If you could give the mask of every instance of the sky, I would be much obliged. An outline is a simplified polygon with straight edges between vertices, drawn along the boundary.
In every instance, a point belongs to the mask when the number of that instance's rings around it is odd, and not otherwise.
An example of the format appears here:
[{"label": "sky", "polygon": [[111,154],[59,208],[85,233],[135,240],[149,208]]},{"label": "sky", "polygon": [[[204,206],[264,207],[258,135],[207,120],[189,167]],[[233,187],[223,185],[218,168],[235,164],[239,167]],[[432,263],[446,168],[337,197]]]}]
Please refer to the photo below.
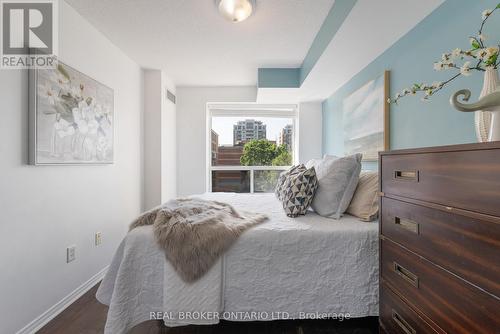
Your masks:
[{"label": "sky", "polygon": [[278,141],[279,136],[280,132],[285,126],[289,124],[293,124],[292,119],[284,118],[253,117],[212,117],[212,128],[219,136],[219,145],[233,145],[233,125],[240,121],[247,119],[252,119],[256,120],[261,121],[266,125],[266,136],[268,140],[274,141]]}]

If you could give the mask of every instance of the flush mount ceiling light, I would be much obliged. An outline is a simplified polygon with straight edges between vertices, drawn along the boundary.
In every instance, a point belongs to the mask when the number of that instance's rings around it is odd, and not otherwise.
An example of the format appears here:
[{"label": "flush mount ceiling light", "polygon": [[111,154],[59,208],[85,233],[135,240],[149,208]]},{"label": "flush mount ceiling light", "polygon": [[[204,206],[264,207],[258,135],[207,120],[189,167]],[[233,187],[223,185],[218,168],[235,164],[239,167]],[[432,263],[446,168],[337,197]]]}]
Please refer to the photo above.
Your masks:
[{"label": "flush mount ceiling light", "polygon": [[249,17],[252,13],[255,8],[255,0],[216,0],[216,2],[219,12],[227,19],[235,23],[243,21]]}]

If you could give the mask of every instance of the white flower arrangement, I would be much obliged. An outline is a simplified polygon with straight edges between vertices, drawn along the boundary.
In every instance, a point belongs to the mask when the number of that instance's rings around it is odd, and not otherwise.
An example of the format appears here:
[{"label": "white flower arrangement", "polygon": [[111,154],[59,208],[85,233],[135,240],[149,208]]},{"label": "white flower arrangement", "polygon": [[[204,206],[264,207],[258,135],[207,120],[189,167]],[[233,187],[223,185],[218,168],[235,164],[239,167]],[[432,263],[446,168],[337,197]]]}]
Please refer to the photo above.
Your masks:
[{"label": "white flower arrangement", "polygon": [[[498,69],[500,65],[499,52],[500,54],[500,43],[495,46],[486,46],[485,43],[487,36],[483,34],[483,29],[485,24],[495,11],[500,10],[500,3],[493,9],[487,9],[482,12],[482,21],[477,36],[470,37],[469,41],[471,46],[470,50],[464,50],[457,48],[450,52],[442,55],[441,60],[434,63],[434,70],[438,71],[454,69],[459,71],[445,82],[434,82],[433,84],[415,83],[411,88],[406,88],[401,92],[396,94],[394,98],[389,98],[388,103],[397,103],[399,99],[408,95],[415,95],[419,92],[425,93],[421,100],[427,100],[446,85],[460,76],[469,76],[475,71],[479,71],[483,72],[488,68]],[[461,60],[465,62],[460,65]]]}]

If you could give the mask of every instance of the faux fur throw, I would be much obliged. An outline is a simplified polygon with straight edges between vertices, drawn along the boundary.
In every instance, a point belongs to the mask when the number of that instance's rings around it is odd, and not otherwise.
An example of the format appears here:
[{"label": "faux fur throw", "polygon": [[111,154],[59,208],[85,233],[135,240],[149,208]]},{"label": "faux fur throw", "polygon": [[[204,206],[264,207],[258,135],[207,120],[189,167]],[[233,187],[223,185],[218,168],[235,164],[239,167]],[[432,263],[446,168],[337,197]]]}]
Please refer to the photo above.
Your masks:
[{"label": "faux fur throw", "polygon": [[193,282],[201,277],[215,264],[218,259],[239,237],[247,229],[266,220],[267,216],[260,214],[236,211],[231,205],[219,202],[192,198],[188,199],[179,199],[170,201],[163,205],[143,214],[131,224],[130,231],[138,226],[153,225],[155,237],[160,246],[164,251],[167,258],[184,281]]}]

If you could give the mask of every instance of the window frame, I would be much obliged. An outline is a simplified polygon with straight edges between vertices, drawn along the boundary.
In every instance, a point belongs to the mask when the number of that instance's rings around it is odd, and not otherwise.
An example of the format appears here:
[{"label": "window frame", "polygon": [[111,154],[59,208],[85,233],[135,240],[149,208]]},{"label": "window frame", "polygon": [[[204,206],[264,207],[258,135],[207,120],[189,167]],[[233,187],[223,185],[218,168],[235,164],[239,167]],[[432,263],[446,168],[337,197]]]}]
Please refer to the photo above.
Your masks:
[{"label": "window frame", "polygon": [[212,193],[212,172],[221,170],[228,171],[250,171],[250,194],[254,194],[254,172],[260,170],[286,170],[292,166],[212,166],[212,149],[211,145],[212,117],[239,117],[246,118],[259,117],[282,118],[292,119],[293,133],[293,160],[292,165],[298,164],[299,158],[299,104],[271,104],[249,103],[238,103],[210,102],[206,104],[206,171],[206,192]]}]

